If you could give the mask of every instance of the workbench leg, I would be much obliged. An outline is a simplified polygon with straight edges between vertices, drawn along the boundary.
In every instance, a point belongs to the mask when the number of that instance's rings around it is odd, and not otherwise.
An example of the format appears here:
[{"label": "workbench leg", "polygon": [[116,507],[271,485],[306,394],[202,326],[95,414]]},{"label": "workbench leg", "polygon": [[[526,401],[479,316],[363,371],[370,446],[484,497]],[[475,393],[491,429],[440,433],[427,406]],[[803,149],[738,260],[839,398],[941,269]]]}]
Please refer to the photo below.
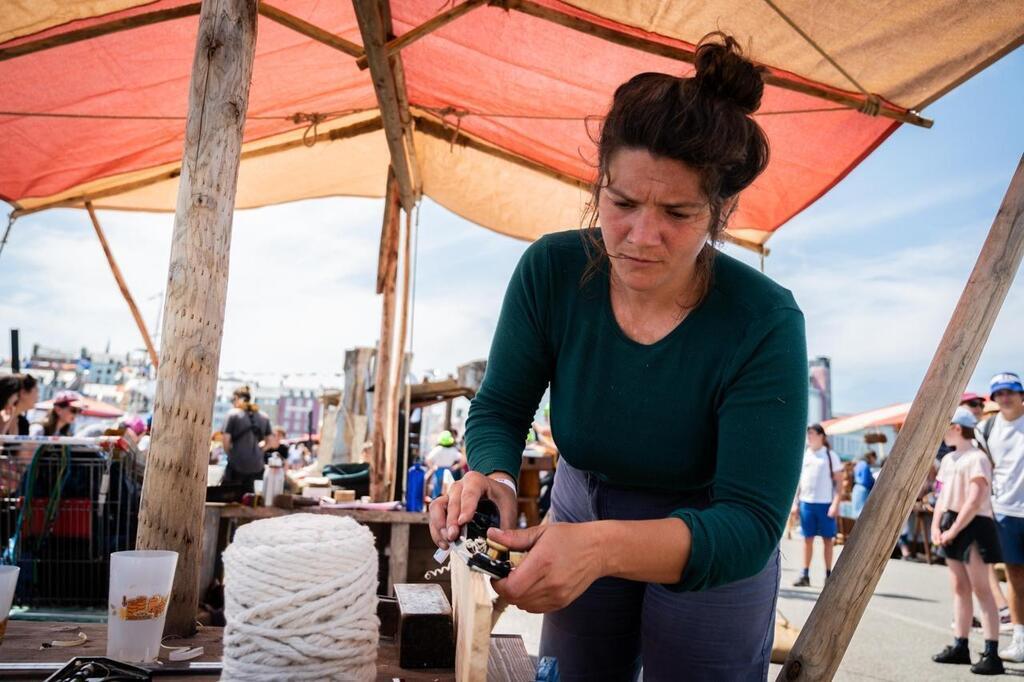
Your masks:
[{"label": "workbench leg", "polygon": [[201,602],[205,600],[206,593],[213,581],[215,576],[221,516],[221,506],[206,506],[204,514],[202,542],[198,589],[197,593]]},{"label": "workbench leg", "polygon": [[394,596],[394,584],[407,582],[410,527],[409,523],[395,523],[390,526],[389,560],[388,583],[388,596]]}]

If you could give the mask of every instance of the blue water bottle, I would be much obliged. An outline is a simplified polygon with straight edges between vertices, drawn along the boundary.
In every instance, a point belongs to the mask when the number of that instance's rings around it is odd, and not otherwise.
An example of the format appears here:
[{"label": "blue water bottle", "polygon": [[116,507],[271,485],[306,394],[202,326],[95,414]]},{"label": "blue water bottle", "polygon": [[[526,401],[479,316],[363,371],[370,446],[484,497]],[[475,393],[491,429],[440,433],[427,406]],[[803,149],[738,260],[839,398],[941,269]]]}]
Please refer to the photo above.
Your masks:
[{"label": "blue water bottle", "polygon": [[424,503],[424,489],[426,469],[420,462],[418,457],[408,471],[406,485],[406,510],[412,512],[419,512],[423,511]]}]

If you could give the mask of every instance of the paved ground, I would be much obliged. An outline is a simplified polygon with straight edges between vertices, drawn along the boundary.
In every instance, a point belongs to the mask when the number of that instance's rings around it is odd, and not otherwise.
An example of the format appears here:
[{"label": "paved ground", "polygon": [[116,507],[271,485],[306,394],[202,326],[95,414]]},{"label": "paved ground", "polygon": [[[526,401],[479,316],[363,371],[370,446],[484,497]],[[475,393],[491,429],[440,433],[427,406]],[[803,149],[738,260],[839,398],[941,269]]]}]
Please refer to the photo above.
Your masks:
[{"label": "paved ground", "polygon": [[[890,561],[853,639],[835,679],[841,682],[866,680],[905,681],[934,680],[979,680],[964,666],[939,665],[932,662],[930,656],[951,642],[950,624],[952,611],[946,567]],[[815,604],[824,576],[819,547],[816,562],[812,567],[812,588],[791,588],[791,583],[796,579],[801,559],[801,540],[783,540],[783,577],[778,609],[794,624],[801,626]],[[530,653],[537,654],[541,618],[512,608],[505,612],[494,631],[521,634]],[[971,633],[972,656],[976,659],[983,643],[980,633]],[[1009,664],[1007,674],[1024,677],[1024,664]],[[774,679],[781,667],[773,664],[770,679]],[[1008,641],[1008,635],[1003,635],[1002,642]]]}]

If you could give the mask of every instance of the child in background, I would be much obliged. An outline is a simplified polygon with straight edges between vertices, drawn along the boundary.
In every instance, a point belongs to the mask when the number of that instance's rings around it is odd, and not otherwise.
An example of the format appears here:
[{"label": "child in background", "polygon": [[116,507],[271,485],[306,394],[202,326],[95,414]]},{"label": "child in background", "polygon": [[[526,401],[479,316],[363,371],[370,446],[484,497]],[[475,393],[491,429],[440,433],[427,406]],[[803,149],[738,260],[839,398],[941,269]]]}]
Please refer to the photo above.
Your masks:
[{"label": "child in background", "polygon": [[976,447],[972,441],[977,420],[967,407],[957,408],[944,437],[944,442],[955,449],[943,458],[936,480],[938,494],[931,531],[933,542],[938,545],[950,571],[954,602],[954,643],[932,657],[936,663],[971,664],[968,646],[968,635],[972,619],[972,591],[981,609],[985,647],[981,657],[971,668],[971,673],[987,675],[1003,674],[1004,668],[998,652],[999,615],[988,577],[989,565],[1002,561],[990,496],[992,476],[992,465],[987,455]]}]

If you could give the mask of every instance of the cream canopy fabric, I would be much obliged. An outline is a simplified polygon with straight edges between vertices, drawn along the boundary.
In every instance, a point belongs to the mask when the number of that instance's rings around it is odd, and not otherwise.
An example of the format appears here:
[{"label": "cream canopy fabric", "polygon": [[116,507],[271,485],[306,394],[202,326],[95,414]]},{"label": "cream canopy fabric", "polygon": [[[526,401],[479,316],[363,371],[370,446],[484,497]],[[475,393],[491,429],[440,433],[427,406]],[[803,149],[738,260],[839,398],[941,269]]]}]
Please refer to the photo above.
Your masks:
[{"label": "cream canopy fabric", "polygon": [[[729,228],[732,237],[757,248],[780,226],[837,183],[900,124],[891,118],[869,115],[807,93],[805,86],[862,97],[859,88],[881,98],[883,107],[894,113],[925,105],[1022,42],[1024,22],[1019,0],[995,0],[981,4],[934,0],[915,3],[781,2],[778,7],[857,82],[843,75],[765,1],[694,3],[618,0],[538,0],[532,7],[654,45],[689,52],[704,33],[720,28],[732,33],[774,76],[757,118],[770,137],[773,158],[768,170],[745,194]],[[691,73],[689,63],[605,40],[527,13],[525,0],[510,0],[511,10],[482,6],[405,48],[402,53],[422,191],[454,212],[498,232],[525,239],[579,224],[594,171],[593,135],[617,85],[640,71]],[[0,194],[22,213],[55,205],[82,205],[86,198],[99,208],[173,211],[197,21],[195,1],[76,0],[64,2],[18,0],[0,12]],[[261,16],[237,201],[239,209],[327,195],[382,196],[389,157],[368,72],[357,69],[354,58]],[[362,42],[352,7],[343,1],[276,0],[275,7],[356,44]],[[179,17],[16,56],[18,48],[156,12]],[[393,31],[400,36],[444,10],[436,0],[392,0]]]}]

